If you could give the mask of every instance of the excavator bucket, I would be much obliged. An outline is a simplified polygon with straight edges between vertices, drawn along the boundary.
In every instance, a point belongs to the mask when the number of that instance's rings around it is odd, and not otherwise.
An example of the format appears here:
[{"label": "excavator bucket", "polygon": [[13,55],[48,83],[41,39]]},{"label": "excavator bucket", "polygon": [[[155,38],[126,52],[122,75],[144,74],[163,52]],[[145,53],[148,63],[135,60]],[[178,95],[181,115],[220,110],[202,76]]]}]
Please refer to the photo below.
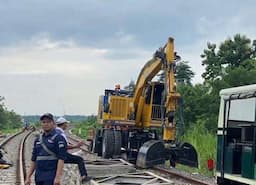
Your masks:
[{"label": "excavator bucket", "polygon": [[169,148],[165,148],[164,142],[159,140],[151,140],[146,142],[145,142],[140,149],[137,158],[136,165],[141,168],[149,168],[155,166],[155,165],[164,164],[166,159],[169,159],[172,166],[175,166],[176,163],[178,163],[192,167],[198,167],[198,157],[197,153],[195,149],[191,144],[187,143],[183,143],[177,144]]},{"label": "excavator bucket", "polygon": [[180,143],[175,150],[176,158],[176,162],[178,163],[192,167],[198,167],[198,157],[197,153],[195,149],[191,144],[187,143]]},{"label": "excavator bucket", "polygon": [[13,165],[4,160],[0,158],[0,169],[6,169],[12,166]]},{"label": "excavator bucket", "polygon": [[164,164],[165,160],[165,149],[164,144],[162,141],[158,140],[152,140],[145,142],[140,149],[137,158],[136,165],[141,168],[147,168],[155,166],[153,165]]}]

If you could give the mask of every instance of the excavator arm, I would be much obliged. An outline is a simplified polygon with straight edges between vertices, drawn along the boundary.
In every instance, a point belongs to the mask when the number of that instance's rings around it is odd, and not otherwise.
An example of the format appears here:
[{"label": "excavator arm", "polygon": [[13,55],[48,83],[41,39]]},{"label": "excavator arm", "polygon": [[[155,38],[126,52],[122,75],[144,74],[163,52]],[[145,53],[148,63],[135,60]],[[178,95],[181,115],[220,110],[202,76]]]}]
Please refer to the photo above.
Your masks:
[{"label": "excavator arm", "polygon": [[142,94],[146,87],[148,82],[152,80],[160,70],[164,71],[165,80],[164,85],[163,103],[162,107],[163,107],[161,114],[167,116],[166,118],[162,117],[162,125],[165,129],[164,130],[164,140],[175,140],[175,130],[174,115],[178,102],[178,98],[181,96],[176,92],[175,83],[175,67],[176,59],[179,57],[175,55],[174,48],[174,38],[169,38],[167,43],[164,47],[159,49],[154,55],[154,57],[145,64],[140,73],[136,83],[133,99],[133,112],[135,112],[135,120],[136,126],[141,126],[142,111],[144,103]]},{"label": "excavator arm", "polygon": [[144,66],[139,75],[138,79],[136,83],[133,99],[133,112],[135,112],[135,120],[136,126],[141,126],[142,109],[144,104],[142,94],[148,82],[152,80],[155,75],[160,71],[162,66],[162,62],[161,59],[157,58],[154,57],[154,58],[147,62]]},{"label": "excavator arm", "polygon": [[[191,144],[187,143],[181,143],[176,140],[175,134],[176,126],[174,116],[177,109],[178,101],[180,94],[176,92],[175,79],[175,66],[177,61],[180,57],[175,54],[174,49],[174,38],[169,38],[167,43],[164,48],[160,48],[155,54],[153,59],[145,65],[139,76],[137,84],[141,86],[136,86],[134,104],[136,101],[137,110],[141,110],[143,105],[140,101],[142,92],[145,87],[146,83],[150,80],[162,69],[164,72],[164,91],[162,95],[161,110],[161,116],[163,135],[161,140],[152,140],[145,142],[139,151],[136,164],[140,167],[147,168],[159,164],[163,163],[166,159],[170,160],[170,165],[175,166],[176,162],[186,165],[194,167],[198,167],[198,158],[197,153],[195,149]],[[137,115],[141,115],[140,112],[137,111]]]}]

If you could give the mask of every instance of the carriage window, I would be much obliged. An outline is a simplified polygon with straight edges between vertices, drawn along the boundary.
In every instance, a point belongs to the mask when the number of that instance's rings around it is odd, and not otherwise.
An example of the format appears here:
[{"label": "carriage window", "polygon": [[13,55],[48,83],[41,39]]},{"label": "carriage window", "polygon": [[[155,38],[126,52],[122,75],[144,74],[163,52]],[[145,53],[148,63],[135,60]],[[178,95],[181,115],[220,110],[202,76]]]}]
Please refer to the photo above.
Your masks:
[{"label": "carriage window", "polygon": [[250,122],[254,122],[255,120],[255,105],[256,99],[255,97],[253,98],[243,99],[239,99],[231,100],[230,110],[229,115],[229,119],[227,120],[241,121]]}]

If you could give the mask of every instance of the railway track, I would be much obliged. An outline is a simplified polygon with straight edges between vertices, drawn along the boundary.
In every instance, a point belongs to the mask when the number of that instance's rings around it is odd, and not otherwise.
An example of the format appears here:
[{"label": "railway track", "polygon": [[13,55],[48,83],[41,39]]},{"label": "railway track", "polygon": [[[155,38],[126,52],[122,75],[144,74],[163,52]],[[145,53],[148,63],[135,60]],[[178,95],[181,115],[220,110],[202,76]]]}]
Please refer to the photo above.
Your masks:
[{"label": "railway track", "polygon": [[164,167],[160,166],[156,166],[152,169],[160,173],[165,175],[170,178],[174,179],[178,179],[178,181],[180,181],[186,184],[197,185],[216,185],[216,184],[213,179],[211,179],[207,177],[205,177],[205,180],[200,179],[197,177],[190,175],[192,174],[185,173],[187,174],[182,173],[178,170],[172,169],[168,169]]},{"label": "railway track", "polygon": [[25,155],[26,157],[25,150],[25,144],[26,140],[31,133],[30,131],[24,131],[17,133],[5,139],[5,140],[0,143],[1,148],[5,148],[6,152],[4,155],[7,160],[13,164],[12,166],[7,169],[2,169],[0,175],[0,185],[24,185],[26,169],[25,164]]},{"label": "railway track", "polygon": [[[214,185],[215,183],[213,179],[207,178],[203,180],[197,177],[182,173],[177,170],[169,169],[168,169],[164,167],[158,166],[151,169],[150,170],[151,175],[149,175],[150,177],[146,176],[149,174],[147,174],[146,175],[144,170],[141,170],[135,169],[135,174],[142,173],[142,174],[136,176],[151,179],[153,183],[152,177],[152,173],[153,174],[157,177],[153,178],[155,180],[162,176],[163,178],[172,181],[167,183],[178,185],[184,184],[189,185]],[[80,141],[77,137],[71,136],[69,135],[68,137],[71,142],[75,144],[75,143]],[[83,152],[88,153],[90,153],[88,149],[90,143],[86,143],[86,145],[80,148]],[[115,159],[118,161],[125,164],[134,168],[135,168],[135,166],[121,159]],[[96,181],[94,181],[94,184],[102,184],[99,182],[103,182],[101,178],[100,180],[96,178]],[[102,163],[101,168],[103,168],[102,166],[106,165],[107,161],[103,162]],[[115,178],[119,175],[112,175],[112,178]],[[90,161],[87,161],[88,164],[90,164]],[[127,177],[123,177],[124,180]],[[147,170],[146,173],[147,173],[149,172]],[[121,181],[120,179],[117,180]]]},{"label": "railway track", "polygon": [[[96,185],[119,184],[132,184],[136,185],[149,184],[159,184],[163,185],[167,184],[180,185],[214,185],[213,181],[204,180],[180,173],[176,170],[168,169],[161,166],[154,167],[153,169],[144,170],[138,169],[132,164],[122,159],[103,159],[89,152],[88,147],[90,147],[89,143],[85,143],[80,149],[72,151],[80,154],[86,161],[86,166],[89,174],[95,178],[91,182],[91,184]],[[6,148],[9,157],[13,163],[13,166],[5,170],[1,170],[0,177],[0,185],[24,185],[25,169],[29,166],[27,161],[30,160],[32,147],[32,140],[26,142],[26,139],[30,137],[31,132],[25,131],[12,136],[4,140],[0,145]],[[75,164],[65,164],[64,174],[62,178],[62,185],[80,185],[78,169]],[[68,136],[69,141],[74,144],[80,141],[80,138],[69,135]],[[29,148],[29,152],[25,153],[25,148]],[[34,140],[34,136],[30,138]]]}]

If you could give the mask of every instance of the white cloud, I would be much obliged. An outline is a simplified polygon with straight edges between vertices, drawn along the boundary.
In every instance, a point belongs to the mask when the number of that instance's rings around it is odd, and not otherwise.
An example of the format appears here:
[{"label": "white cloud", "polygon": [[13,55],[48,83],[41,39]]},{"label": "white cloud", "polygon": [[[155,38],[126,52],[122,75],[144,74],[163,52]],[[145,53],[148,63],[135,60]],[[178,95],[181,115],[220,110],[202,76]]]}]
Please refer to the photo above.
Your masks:
[{"label": "white cloud", "polygon": [[167,36],[171,35],[175,36],[176,48],[183,60],[189,60],[193,70],[196,74],[194,82],[202,82],[201,74],[205,70],[201,65],[200,55],[206,47],[208,41],[216,44],[237,33],[245,34],[250,38],[254,39],[256,35],[256,28],[252,19],[256,16],[254,1],[243,2],[237,1],[214,1],[210,2],[198,1],[191,3],[181,1],[165,2],[166,6],[157,6],[159,2],[147,1],[121,3],[126,9],[117,9],[118,4],[114,1],[109,3],[81,1],[75,2],[51,2],[46,1],[38,3],[31,2],[23,3],[12,2],[0,4],[1,25],[0,36],[0,95],[6,96],[6,103],[8,107],[13,109],[19,113],[36,114],[34,113],[52,112],[56,114],[66,113],[79,114],[85,114],[96,113],[97,109],[98,96],[103,93],[105,88],[112,88],[117,82],[123,86],[129,83],[130,79],[136,80],[140,70],[156,49],[164,44]]},{"label": "white cloud", "polygon": [[136,79],[139,71],[152,54],[140,48],[130,49],[126,50],[131,53],[139,53],[134,57],[121,60],[112,59],[104,57],[109,53],[118,53],[118,51],[107,49],[100,49],[87,47],[78,45],[73,41],[55,41],[48,38],[41,38],[37,40],[33,38],[27,42],[18,43],[16,47],[5,48],[0,57],[0,82],[2,86],[0,94],[6,98],[6,106],[16,111],[21,114],[25,112],[28,114],[40,114],[44,112],[52,112],[59,115],[64,113],[75,114],[96,114],[98,103],[98,99],[99,95],[104,93],[104,88],[114,88],[114,85],[118,83],[124,86],[128,84],[131,79]]}]

